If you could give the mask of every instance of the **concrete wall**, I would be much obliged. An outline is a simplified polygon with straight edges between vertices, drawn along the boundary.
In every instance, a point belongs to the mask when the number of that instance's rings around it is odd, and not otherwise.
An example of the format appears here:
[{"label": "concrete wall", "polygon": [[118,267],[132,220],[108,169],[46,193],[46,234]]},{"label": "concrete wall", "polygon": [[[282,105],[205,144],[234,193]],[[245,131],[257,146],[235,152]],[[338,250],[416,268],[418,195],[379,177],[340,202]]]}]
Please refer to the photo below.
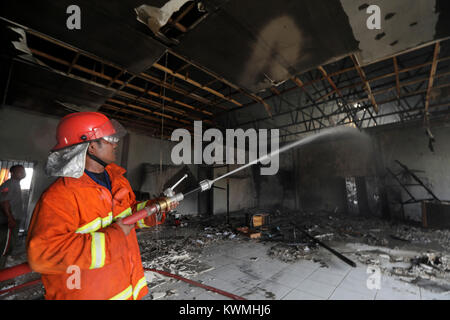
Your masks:
[{"label": "concrete wall", "polygon": [[[243,210],[250,208],[256,207],[257,203],[257,196],[253,179],[252,170],[247,168],[233,175],[228,179],[229,183],[229,210],[232,212]],[[226,213],[227,209],[227,178],[215,182],[215,186],[223,189],[214,188],[212,189],[213,195],[213,214]],[[227,173],[227,166],[214,169],[214,179],[226,173]],[[230,171],[235,169],[241,165],[230,165]]]},{"label": "concrete wall", "polygon": [[[251,208],[268,209],[279,209],[283,208],[294,209],[298,208],[298,202],[296,198],[295,171],[294,160],[295,154],[291,151],[286,151],[279,159],[279,169],[277,174],[273,175],[261,175],[260,167],[256,165],[245,169],[231,176],[229,180],[229,207],[230,212],[240,211]],[[215,185],[216,186],[224,189],[214,189],[213,194],[214,214],[225,213],[227,209],[227,178],[217,181]],[[226,167],[214,168],[214,174],[215,178],[226,173],[228,169]],[[242,165],[230,165],[230,171]]]},{"label": "concrete wall", "polygon": [[170,157],[172,142],[163,141],[140,134],[130,132],[129,137],[129,146],[127,162],[127,177],[131,185],[134,190],[139,190],[144,180],[144,171],[143,164],[146,163],[154,165],[158,165],[161,163],[164,165],[168,165],[172,164]]},{"label": "concrete wall", "polygon": [[[175,143],[170,141],[164,141],[140,134],[130,132],[129,137],[129,145],[126,169],[127,169],[127,177],[133,189],[132,190],[149,192],[152,194],[157,194],[165,190],[149,190],[144,185],[150,185],[148,179],[158,179],[158,185],[164,185],[164,180],[170,179],[172,174],[176,174],[176,168],[169,170],[165,170],[160,174],[156,174],[147,175],[147,181],[146,180],[146,174],[144,168],[144,164],[159,166],[160,164],[165,165],[173,165],[171,158],[171,151]],[[178,207],[177,211],[183,214],[196,214],[198,210],[197,197],[193,196],[183,200]],[[194,165],[189,165],[190,171],[195,179],[197,178],[197,167]],[[182,190],[183,184],[174,190]],[[187,183],[183,180],[182,184]],[[182,169],[183,165],[178,167]],[[145,190],[142,190],[143,186]]]},{"label": "concrete wall", "polygon": [[311,210],[321,210],[341,212],[348,212],[345,180],[346,177],[359,177],[372,176],[376,175],[375,156],[373,143],[370,137],[366,135],[357,133],[347,134],[343,134],[338,131],[325,139],[307,144],[296,150],[298,171],[297,179],[301,208],[306,211]]},{"label": "concrete wall", "polygon": [[[450,155],[450,126],[435,123],[431,129],[437,141],[434,145],[435,153],[428,148],[428,139],[421,124],[398,126],[388,126],[370,129],[362,133],[352,133],[339,131],[280,155],[280,170],[275,176],[261,176],[257,166],[236,174],[239,178],[230,179],[230,212],[256,207],[261,208],[283,208],[310,211],[321,210],[360,215],[384,216],[417,221],[421,220],[421,203],[404,205],[404,213],[395,202],[406,201],[410,198],[394,179],[387,174],[386,167],[397,173],[402,170],[394,160],[399,160],[413,170],[436,195],[440,200],[450,200],[450,175],[449,171]],[[346,185],[346,178],[355,178],[357,190],[358,209],[354,211],[349,208]],[[226,190],[214,190],[214,213],[226,213]],[[418,199],[431,198],[422,187],[410,187],[411,193]],[[226,172],[226,167],[214,169],[216,177]],[[218,182],[216,186],[226,188],[226,179]],[[406,179],[405,183],[415,183],[412,179]]]},{"label": "concrete wall", "polygon": [[[378,131],[373,133],[377,140],[380,158],[380,164],[383,169],[387,167],[391,169],[395,173],[401,172],[401,168],[394,160],[398,160],[414,171],[414,172],[433,192],[440,200],[450,200],[450,145],[449,141],[450,135],[450,126],[443,124],[436,124],[432,126],[431,130],[436,140],[433,153],[428,146],[429,141],[422,126],[414,126],[401,129],[395,128],[382,131]],[[421,208],[420,204],[411,204],[404,207],[405,218],[418,221],[421,221]],[[408,189],[418,199],[432,197],[421,187],[412,187]],[[388,195],[391,199],[395,197],[395,192],[400,195],[403,201],[410,199],[407,193],[399,188],[393,187]],[[386,182],[390,185],[399,185],[391,178]],[[404,182],[415,183],[411,178]]]},{"label": "concrete wall", "polygon": [[255,167],[253,171],[254,173],[253,180],[254,178],[258,199],[258,208],[277,209],[287,208],[290,209],[295,209],[299,206],[296,200],[296,183],[295,185],[297,168],[295,165],[295,154],[292,149],[279,155],[279,169],[277,174],[273,175],[261,175],[259,167]]},{"label": "concrete wall", "polygon": [[[420,124],[412,125],[375,128],[367,130],[365,134],[348,137],[336,136],[331,139],[317,143],[312,143],[299,149],[296,164],[298,168],[297,181],[297,188],[300,199],[300,207],[304,210],[324,210],[348,213],[348,209],[345,185],[345,177],[355,177],[358,187],[358,192],[364,190],[364,200],[358,196],[360,210],[359,214],[382,216],[386,214],[386,206],[383,210],[383,205],[387,205],[391,218],[397,218],[417,221],[421,221],[421,203],[405,205],[403,214],[399,205],[394,202],[407,201],[410,197],[387,172],[386,168],[390,168],[395,174],[403,170],[394,160],[399,160],[415,172],[440,200],[450,200],[450,176],[449,172],[450,154],[450,145],[447,141],[450,137],[450,126],[436,124],[431,128],[436,140],[434,153],[428,147],[428,138]],[[431,198],[422,187],[409,187],[410,192],[418,199]],[[416,183],[411,179],[405,179],[405,183]],[[387,192],[384,200],[383,191]]]}]

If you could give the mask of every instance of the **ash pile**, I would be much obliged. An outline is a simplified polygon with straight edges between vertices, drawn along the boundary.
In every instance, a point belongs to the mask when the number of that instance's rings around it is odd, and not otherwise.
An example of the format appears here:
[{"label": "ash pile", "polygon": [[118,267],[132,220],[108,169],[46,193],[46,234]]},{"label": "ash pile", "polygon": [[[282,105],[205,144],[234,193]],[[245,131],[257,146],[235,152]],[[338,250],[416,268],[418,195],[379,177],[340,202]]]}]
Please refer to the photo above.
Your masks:
[{"label": "ash pile", "polygon": [[[142,260],[148,284],[150,290],[169,282],[180,281],[164,276],[149,269],[162,271],[185,278],[190,279],[200,274],[215,269],[202,261],[203,250],[213,244],[225,241],[237,241],[239,237],[233,231],[227,224],[210,224],[200,217],[184,216],[176,224],[169,221],[165,224],[153,228],[141,230],[138,234],[138,242],[140,247]],[[155,293],[158,299],[159,293]],[[170,295],[170,292],[164,295]]]},{"label": "ash pile", "polygon": [[270,245],[267,255],[288,263],[297,261],[301,259],[321,263],[322,267],[327,267],[327,254],[314,242],[302,235],[298,228],[293,227],[293,223],[299,226],[310,235],[316,239],[346,252],[348,256],[355,261],[368,266],[376,266],[380,268],[381,272],[407,282],[421,284],[429,287],[446,288],[450,282],[450,230],[436,230],[423,228],[409,223],[401,223],[372,218],[324,212],[281,212],[277,209],[271,216],[271,223],[258,240],[266,242]]}]

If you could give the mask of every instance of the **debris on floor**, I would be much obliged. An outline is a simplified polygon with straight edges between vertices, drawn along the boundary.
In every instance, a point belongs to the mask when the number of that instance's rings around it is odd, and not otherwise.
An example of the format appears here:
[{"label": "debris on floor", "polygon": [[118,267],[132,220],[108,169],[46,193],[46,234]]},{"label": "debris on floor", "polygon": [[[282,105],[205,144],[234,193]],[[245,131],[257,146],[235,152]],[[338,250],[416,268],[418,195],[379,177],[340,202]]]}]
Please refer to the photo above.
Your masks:
[{"label": "debris on floor", "polygon": [[[202,261],[202,251],[212,244],[223,241],[233,241],[237,239],[236,235],[229,226],[225,224],[209,225],[205,226],[199,218],[191,217],[188,228],[174,228],[164,225],[149,229],[143,230],[138,233],[138,242],[141,249],[141,256],[144,268],[155,269],[171,273],[189,279],[195,276],[213,269],[215,269]],[[145,272],[148,285],[151,290],[167,282],[179,281],[150,271]],[[185,221],[184,216],[180,220]]]},{"label": "debris on floor", "polygon": [[[179,221],[178,225],[169,224],[141,230],[137,234],[144,268],[160,270],[189,279],[214,269],[207,261],[209,247],[216,244],[245,242],[250,244],[256,242],[264,245],[268,257],[289,263],[294,263],[300,260],[308,260],[318,263],[323,267],[329,267],[330,254],[301,232],[294,224],[301,227],[316,239],[343,253],[354,261],[367,266],[377,266],[384,275],[394,277],[403,281],[423,287],[431,291],[450,292],[450,230],[432,230],[405,223],[392,222],[379,219],[325,212],[282,212],[278,210],[264,215],[265,229],[258,229],[246,224],[244,216],[233,216],[228,224],[224,222],[226,217],[221,215],[210,217],[178,217]],[[187,294],[165,286],[181,281],[152,271],[144,271],[151,294],[145,299],[176,299]],[[44,292],[42,285],[21,292],[2,295],[0,299],[42,299]],[[19,278],[12,281],[0,283],[0,291],[33,279]],[[251,254],[244,259],[253,264],[257,264],[264,260],[263,256]],[[19,264],[27,257],[18,255],[8,260],[8,266]],[[261,236],[253,239],[249,235],[256,232]],[[256,216],[256,225],[260,225],[260,216]],[[270,299],[270,292],[260,292]]]},{"label": "debris on floor", "polygon": [[284,262],[294,262],[300,259],[312,260],[314,257],[314,251],[318,248],[314,244],[310,245],[304,244],[291,245],[282,243],[278,243],[271,247],[268,251],[268,256],[279,259]]}]

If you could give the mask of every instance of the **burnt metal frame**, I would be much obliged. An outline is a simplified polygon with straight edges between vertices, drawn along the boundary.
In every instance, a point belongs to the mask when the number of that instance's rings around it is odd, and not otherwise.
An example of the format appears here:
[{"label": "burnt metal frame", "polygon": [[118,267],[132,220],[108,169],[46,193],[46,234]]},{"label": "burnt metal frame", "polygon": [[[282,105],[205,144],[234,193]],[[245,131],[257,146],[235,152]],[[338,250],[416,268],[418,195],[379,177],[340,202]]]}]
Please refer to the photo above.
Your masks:
[{"label": "burnt metal frame", "polygon": [[[73,71],[77,70],[76,78],[85,81],[93,82],[106,88],[113,89],[115,93],[99,110],[122,120],[132,122],[138,120],[144,127],[148,126],[150,136],[159,131],[160,122],[164,119],[167,134],[173,129],[180,128],[193,129],[193,120],[202,120],[207,125],[224,129],[216,120],[219,116],[257,104],[262,105],[268,116],[242,123],[235,122],[234,128],[250,125],[258,129],[263,122],[272,122],[270,127],[281,129],[287,133],[281,138],[319,130],[338,125],[354,125],[359,129],[381,124],[377,120],[382,120],[389,116],[396,115],[399,122],[411,121],[428,115],[431,109],[449,105],[448,103],[431,105],[431,89],[449,87],[447,82],[437,86],[433,83],[437,78],[449,76],[450,72],[444,72],[450,65],[442,63],[450,60],[450,57],[439,57],[441,45],[449,40],[434,43],[428,46],[434,49],[430,59],[426,58],[424,63],[405,68],[403,56],[408,53],[401,53],[373,64],[385,63],[379,69],[385,69],[388,61],[394,66],[394,72],[387,72],[372,78],[366,67],[359,65],[355,56],[350,55],[335,63],[341,65],[338,71],[328,73],[327,64],[293,77],[279,88],[275,87],[270,88],[272,95],[261,96],[247,91],[228,81],[222,77],[170,49],[159,60],[170,57],[183,65],[176,68],[156,62],[147,70],[138,74],[134,74],[123,68],[86,52],[30,29],[25,29],[27,33],[72,52],[74,57],[69,60],[32,48],[32,52],[39,58],[58,64],[67,76],[73,76]],[[194,68],[211,79],[206,84],[202,84],[182,73],[189,68]],[[400,80],[400,74],[405,74],[414,79],[431,67],[431,71],[427,74],[427,78],[410,81]],[[377,110],[381,105],[389,103],[393,106],[394,111],[388,112],[373,114],[371,107]],[[373,81],[394,77],[394,86],[386,88],[391,82],[384,83],[379,86],[372,86]],[[388,93],[396,90],[395,98],[382,101],[376,100],[376,96]],[[284,95],[297,89],[298,107]],[[275,119],[289,113],[290,122],[276,126]],[[81,57],[88,59],[93,63],[93,67],[88,68],[78,63]],[[115,70],[114,75],[105,75],[105,66]],[[420,97],[413,107],[408,99],[415,96]],[[273,109],[266,100],[278,101]],[[138,86],[132,80],[144,81],[144,86]],[[250,99],[251,103],[238,102],[243,98]],[[342,117],[335,123],[331,120],[333,116]],[[305,130],[291,131],[289,127],[301,128]],[[158,88],[164,88],[165,93],[153,91]],[[354,63],[349,67],[345,66],[350,59]],[[356,72],[358,76],[351,78],[350,72]],[[286,85],[291,81],[295,84],[292,88]],[[428,82],[426,90],[420,89]],[[392,105],[392,101],[397,101],[397,105]],[[164,105],[164,113],[159,112]],[[316,111],[321,116],[313,116]],[[80,71],[85,76],[79,77]],[[349,85],[341,86],[346,81]],[[357,116],[362,110],[362,117]]]}]

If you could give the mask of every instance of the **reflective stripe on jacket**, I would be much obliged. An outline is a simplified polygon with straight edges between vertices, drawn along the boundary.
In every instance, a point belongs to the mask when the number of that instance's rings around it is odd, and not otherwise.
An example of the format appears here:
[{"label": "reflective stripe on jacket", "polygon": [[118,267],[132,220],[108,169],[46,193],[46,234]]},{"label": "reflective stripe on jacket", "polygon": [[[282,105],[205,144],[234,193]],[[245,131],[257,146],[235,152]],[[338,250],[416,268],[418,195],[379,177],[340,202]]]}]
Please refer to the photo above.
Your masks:
[{"label": "reflective stripe on jacket", "polygon": [[[45,299],[140,299],[148,293],[135,230],[133,229],[127,237],[114,221],[129,215],[136,211],[136,206],[143,207],[144,203],[136,203],[135,196],[127,179],[123,177],[124,169],[114,164],[105,167],[111,179],[112,193],[95,182],[85,174],[79,178],[59,178],[43,193],[34,210],[27,241],[28,262],[33,270],[42,274],[42,279],[46,292]],[[154,215],[140,221],[138,225],[142,227],[149,227],[158,224]]]}]

